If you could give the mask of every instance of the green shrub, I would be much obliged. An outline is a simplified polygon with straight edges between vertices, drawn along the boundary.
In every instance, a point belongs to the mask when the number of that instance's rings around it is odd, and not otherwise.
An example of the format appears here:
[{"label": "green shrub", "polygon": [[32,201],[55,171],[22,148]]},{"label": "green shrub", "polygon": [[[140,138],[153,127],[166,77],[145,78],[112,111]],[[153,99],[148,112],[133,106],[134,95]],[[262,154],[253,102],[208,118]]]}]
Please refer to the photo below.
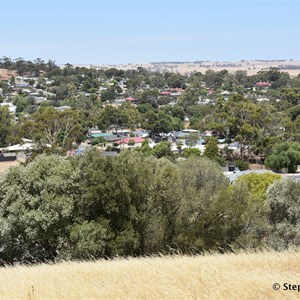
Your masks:
[{"label": "green shrub", "polygon": [[240,171],[249,170],[249,162],[240,160],[236,160],[235,162],[237,168],[238,167]]}]

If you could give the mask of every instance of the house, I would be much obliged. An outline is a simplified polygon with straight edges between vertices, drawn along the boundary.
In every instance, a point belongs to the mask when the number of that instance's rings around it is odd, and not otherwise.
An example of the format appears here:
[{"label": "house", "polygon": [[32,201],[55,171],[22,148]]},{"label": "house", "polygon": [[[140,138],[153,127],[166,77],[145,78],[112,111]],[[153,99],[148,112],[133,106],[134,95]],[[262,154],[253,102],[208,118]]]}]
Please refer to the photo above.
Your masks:
[{"label": "house", "polygon": [[[127,138],[123,138],[120,140],[114,143],[118,145],[119,149],[134,148],[141,147],[143,142],[146,139],[144,139],[140,137],[125,137]],[[132,146],[131,143],[134,143]]]},{"label": "house", "polygon": [[61,112],[68,109],[72,109],[71,108],[70,106],[61,106],[59,107],[54,107],[57,111],[61,111]]},{"label": "house", "polygon": [[17,160],[23,162],[25,162],[27,158],[27,154],[31,152],[31,150],[35,149],[36,147],[36,145],[34,143],[30,142],[26,142],[23,144],[19,144],[11,146],[5,148],[1,148],[0,151],[2,154],[0,161],[12,161]]},{"label": "house", "polygon": [[6,76],[0,76],[0,81],[8,82],[9,80],[10,79]]},{"label": "house", "polygon": [[271,87],[272,84],[268,82],[264,82],[260,81],[260,82],[255,83],[254,87],[262,88],[266,88]]},{"label": "house", "polygon": [[123,139],[127,138],[127,136],[119,135],[111,135],[109,136],[105,136],[104,138],[106,142],[111,143],[115,143],[122,140]]},{"label": "house", "polygon": [[136,99],[131,97],[127,97],[129,98],[126,98],[126,102],[134,102],[138,100]]},{"label": "house", "polygon": [[131,132],[136,136],[144,138],[148,138],[149,136],[149,132],[146,130],[138,130]]},{"label": "house", "polygon": [[91,138],[95,138],[102,137],[104,138],[108,136],[113,136],[113,134],[111,133],[94,132],[93,132],[89,134],[90,139]]},{"label": "house", "polygon": [[14,114],[16,111],[16,106],[11,103],[5,102],[4,103],[0,103],[0,106],[7,106],[11,114],[12,113]]}]

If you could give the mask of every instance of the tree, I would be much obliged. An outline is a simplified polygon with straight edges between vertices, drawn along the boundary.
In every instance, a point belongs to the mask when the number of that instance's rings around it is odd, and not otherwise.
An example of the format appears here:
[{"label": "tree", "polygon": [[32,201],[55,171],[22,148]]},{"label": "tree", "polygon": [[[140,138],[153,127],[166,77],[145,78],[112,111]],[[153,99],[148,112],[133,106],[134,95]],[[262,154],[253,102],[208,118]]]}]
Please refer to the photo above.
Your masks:
[{"label": "tree", "polygon": [[183,155],[186,159],[187,158],[191,156],[195,156],[199,157],[201,153],[199,149],[197,148],[185,148],[183,151]]},{"label": "tree", "polygon": [[172,151],[171,150],[171,143],[167,142],[160,142],[154,147],[150,153],[158,158],[160,158],[166,156],[172,157],[173,155]]},{"label": "tree", "polygon": [[1,229],[0,237],[1,247],[0,258],[7,263],[22,262],[35,262],[39,261],[52,260],[60,255],[64,250],[68,249],[69,241],[69,230],[70,222],[73,216],[73,210],[74,204],[79,198],[80,190],[80,186],[76,183],[78,174],[69,161],[62,157],[53,155],[48,157],[41,155],[37,159],[26,166],[19,166],[10,169],[6,175],[1,178],[0,191],[0,201],[1,205],[0,218]]},{"label": "tree", "polygon": [[[240,154],[241,158],[243,157],[244,149],[245,149],[245,145],[249,145],[253,144],[256,139],[258,135],[258,129],[246,123],[247,124],[244,124],[240,127],[238,135],[236,135],[235,140],[239,142],[240,142],[241,146],[240,150]],[[249,155],[249,150],[248,152],[248,157]]]},{"label": "tree", "polygon": [[104,257],[107,243],[112,236],[109,227],[109,223],[102,221],[93,221],[89,222],[84,220],[82,223],[76,224],[71,228],[70,233],[70,248],[65,250],[61,255],[62,258],[66,259],[93,259],[97,257]]},{"label": "tree", "polygon": [[8,144],[12,127],[12,115],[11,115],[7,106],[1,106],[0,109],[0,147],[6,147]]},{"label": "tree", "polygon": [[180,250],[185,252],[194,251],[202,251],[205,249],[217,249],[223,245],[223,241],[222,228],[225,217],[220,210],[220,196],[225,193],[228,182],[226,178],[222,173],[218,165],[206,158],[191,157],[186,160],[179,162],[179,178],[182,178],[179,182],[181,195],[181,199],[176,218],[176,236],[175,243]]},{"label": "tree", "polygon": [[65,153],[71,146],[72,142],[78,142],[84,135],[84,122],[83,117],[79,111],[73,110],[58,111],[52,107],[42,108],[29,119],[24,122],[23,127],[24,136],[25,136],[33,140],[37,146],[47,152],[58,153]]},{"label": "tree", "polygon": [[169,87],[176,88],[184,88],[185,84],[185,79],[182,75],[178,74],[172,74],[166,79],[166,83],[167,83]]},{"label": "tree", "polygon": [[152,179],[149,183],[150,191],[148,202],[147,215],[147,222],[145,230],[145,235],[146,245],[145,250],[149,253],[156,253],[164,249],[177,248],[175,243],[176,239],[176,234],[178,234],[178,225],[177,221],[179,216],[178,214],[183,195],[180,183],[180,170],[178,165],[165,158],[160,158],[162,159],[152,161]]},{"label": "tree", "polygon": [[131,105],[128,107],[124,107],[124,112],[126,121],[126,125],[132,130],[134,130],[139,127],[142,120],[141,114],[140,113],[136,108]]},{"label": "tree", "polygon": [[300,144],[296,142],[285,142],[278,145],[277,146],[272,153],[265,161],[266,166],[274,169],[278,171],[282,168],[288,168],[288,172],[293,173],[295,173],[297,169],[297,165],[299,164],[300,160]]},{"label": "tree", "polygon": [[[125,110],[122,110],[109,105],[104,107],[104,109],[99,110],[97,117],[97,121],[96,121],[99,128],[105,131],[109,129],[110,125],[114,127],[116,132],[117,132],[119,128],[126,125],[128,121],[128,118]],[[129,113],[128,114],[131,118],[130,120],[133,124],[135,121],[133,116]]]},{"label": "tree", "polygon": [[145,157],[134,151],[123,151],[117,158],[105,157],[98,152],[92,150],[87,152],[84,156],[76,158],[80,171],[80,182],[82,183],[83,193],[81,200],[76,207],[76,210],[79,220],[84,220],[89,222],[100,223],[102,227],[106,228],[107,235],[111,237],[106,245],[105,255],[135,255],[144,253],[145,244],[146,242],[144,232],[147,218],[146,213],[147,206],[153,175],[152,159]]},{"label": "tree", "polygon": [[206,145],[203,155],[212,160],[218,161],[220,158],[220,151],[217,142],[214,140],[209,140],[207,144]]},{"label": "tree", "polygon": [[152,134],[161,133],[167,133],[173,130],[178,124],[180,128],[180,124],[177,123],[175,118],[173,118],[168,114],[163,111],[159,110],[160,111],[148,111],[144,116],[145,118],[142,127],[151,131]]},{"label": "tree", "polygon": [[104,137],[100,136],[101,137],[97,137],[92,140],[91,143],[93,146],[99,144],[105,144],[106,140],[105,141]]},{"label": "tree", "polygon": [[235,184],[237,184],[241,183],[245,184],[251,193],[253,197],[256,201],[266,201],[267,199],[267,191],[268,187],[272,185],[275,181],[281,179],[281,175],[270,173],[272,172],[268,172],[263,174],[252,173],[240,176],[235,182]]},{"label": "tree", "polygon": [[189,148],[190,146],[190,148],[196,146],[197,143],[199,139],[199,137],[198,133],[190,133],[186,138],[186,142]]},{"label": "tree", "polygon": [[300,236],[299,232],[300,224],[300,185],[299,183],[289,179],[276,181],[268,190],[268,201],[270,208],[269,220],[271,227],[271,234],[268,243],[276,249],[283,250],[293,246],[300,246]]}]

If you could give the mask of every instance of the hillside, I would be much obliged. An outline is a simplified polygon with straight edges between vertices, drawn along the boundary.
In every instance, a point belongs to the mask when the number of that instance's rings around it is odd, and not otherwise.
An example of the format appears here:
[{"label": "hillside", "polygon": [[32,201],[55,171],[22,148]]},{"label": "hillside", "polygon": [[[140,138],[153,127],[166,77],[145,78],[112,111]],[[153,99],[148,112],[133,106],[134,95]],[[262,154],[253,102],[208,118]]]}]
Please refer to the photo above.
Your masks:
[{"label": "hillside", "polygon": [[[257,254],[233,254],[219,255],[215,254],[191,257],[165,257],[134,259],[118,259],[110,261],[60,263],[55,265],[22,266],[2,268],[0,272],[0,299],[151,299],[299,299],[299,292],[290,290],[282,290],[284,283],[299,285],[300,271],[297,262],[300,258],[300,253],[294,252],[277,253],[273,252],[264,252]],[[274,291],[272,286],[275,282],[281,285],[280,291]]]}]

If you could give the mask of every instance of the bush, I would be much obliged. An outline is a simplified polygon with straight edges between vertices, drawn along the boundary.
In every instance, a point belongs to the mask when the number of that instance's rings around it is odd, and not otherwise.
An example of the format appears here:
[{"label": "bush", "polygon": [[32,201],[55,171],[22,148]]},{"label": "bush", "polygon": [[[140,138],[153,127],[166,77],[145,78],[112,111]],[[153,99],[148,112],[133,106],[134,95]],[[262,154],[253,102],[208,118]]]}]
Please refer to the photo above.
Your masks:
[{"label": "bush", "polygon": [[17,262],[31,262],[51,260],[58,256],[66,246],[68,248],[69,227],[73,216],[73,211],[75,203],[80,197],[80,185],[77,183],[78,175],[77,169],[73,167],[69,161],[59,156],[52,155],[48,157],[43,155],[37,158],[26,166],[18,166],[9,170],[0,183],[0,201],[1,205],[0,218],[0,224],[1,228],[0,237],[1,249],[0,254],[0,258],[5,261],[10,263]]},{"label": "bush", "polygon": [[240,171],[249,170],[249,162],[240,160],[236,160],[235,163],[236,167],[238,167]]},{"label": "bush", "polygon": [[265,161],[266,166],[275,170],[278,171],[282,168],[288,168],[288,172],[293,173],[295,173],[297,169],[297,166],[300,161],[300,143],[296,142],[285,142],[278,145],[273,152]]},{"label": "bush", "polygon": [[296,247],[300,246],[300,183],[289,179],[284,179],[275,182],[268,190],[268,201],[270,209],[269,220],[271,227],[271,234],[268,243],[277,250],[283,250],[292,247]]},{"label": "bush", "polygon": [[93,146],[99,144],[105,144],[106,140],[102,137],[96,137],[98,138],[94,138],[91,142],[91,143]]}]

